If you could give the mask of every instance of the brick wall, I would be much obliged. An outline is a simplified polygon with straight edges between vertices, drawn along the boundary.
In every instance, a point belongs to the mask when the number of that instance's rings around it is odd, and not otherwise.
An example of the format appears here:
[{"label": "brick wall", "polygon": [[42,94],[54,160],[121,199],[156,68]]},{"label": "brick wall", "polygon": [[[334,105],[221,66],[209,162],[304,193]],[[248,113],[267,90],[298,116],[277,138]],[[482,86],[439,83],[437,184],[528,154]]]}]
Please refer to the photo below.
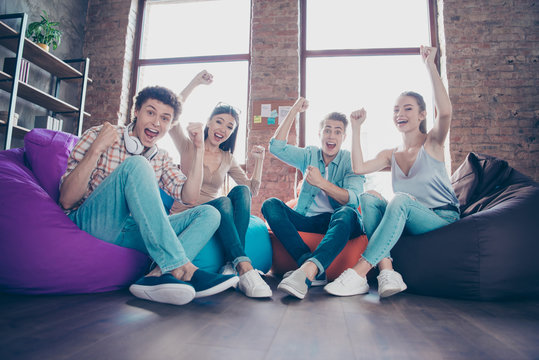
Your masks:
[{"label": "brick wall", "polygon": [[84,48],[84,55],[90,58],[89,74],[93,81],[87,90],[86,109],[92,117],[84,123],[84,130],[107,121],[113,124],[123,124],[129,115],[130,77],[132,69],[133,44],[136,22],[137,0],[89,0],[86,27],[86,36]]},{"label": "brick wall", "polygon": [[445,49],[449,95],[452,101],[454,111],[450,139],[450,149],[453,161],[452,168],[456,168],[470,151],[491,155],[507,160],[511,166],[539,181],[539,83],[538,79],[539,45],[539,4],[531,0],[506,1],[498,0],[481,0],[465,2],[457,0],[444,0],[440,8],[445,29]]},{"label": "brick wall", "polygon": [[[470,150],[507,159],[512,166],[539,181],[538,131],[539,123],[537,66],[539,59],[538,33],[538,7],[533,0],[481,0],[469,2],[446,0],[439,1],[442,62],[454,111],[450,140],[452,167],[456,168]],[[89,0],[85,53],[91,59],[90,76],[95,80],[88,92],[87,105],[92,117],[85,127],[101,123],[106,119],[113,122],[126,117],[128,110],[129,83],[136,0]],[[294,100],[299,94],[298,0],[253,0],[252,56],[249,100]],[[253,213],[259,214],[261,204],[267,197],[275,196],[285,200],[293,196],[295,172],[268,153],[264,165],[263,181],[260,194],[253,199]],[[255,145],[267,145],[273,133],[249,128],[248,149]],[[249,173],[254,166],[251,159],[247,165]],[[295,132],[289,140],[295,142]]]},{"label": "brick wall", "polygon": [[[298,1],[282,0],[269,1],[253,0],[253,9],[251,51],[250,101],[263,100],[295,100],[299,95],[299,41],[298,34],[299,6]],[[288,200],[292,198],[295,179],[295,171],[266,151],[261,189],[258,196],[253,198],[252,206],[253,214],[260,215],[260,209],[263,201],[270,197],[277,197],[283,200]],[[254,129],[248,128],[248,149],[255,145],[267,146],[274,132],[261,129]],[[295,143],[297,134],[293,128],[288,141]],[[247,166],[248,170],[253,170],[253,161],[249,160]],[[249,109],[249,119],[253,113],[253,109]]]}]

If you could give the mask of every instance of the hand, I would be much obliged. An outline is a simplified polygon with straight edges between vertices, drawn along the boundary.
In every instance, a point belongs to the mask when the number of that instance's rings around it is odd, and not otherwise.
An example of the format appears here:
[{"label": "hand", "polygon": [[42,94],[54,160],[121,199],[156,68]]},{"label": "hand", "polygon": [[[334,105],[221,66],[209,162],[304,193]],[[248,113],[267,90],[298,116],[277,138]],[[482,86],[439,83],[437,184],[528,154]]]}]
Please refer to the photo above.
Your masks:
[{"label": "hand", "polygon": [[189,137],[196,149],[204,149],[204,126],[202,123],[198,123],[190,122],[187,127],[186,130]]},{"label": "hand", "polygon": [[358,128],[365,122],[367,114],[365,109],[361,108],[360,110],[357,110],[351,113],[350,117],[350,121],[353,128]]},{"label": "hand", "polygon": [[425,64],[434,64],[434,60],[436,55],[437,49],[438,48],[434,47],[422,46],[424,45],[420,46],[420,52],[422,59],[423,60]]},{"label": "hand", "polygon": [[306,111],[309,105],[308,101],[304,98],[303,97],[299,97],[293,106],[299,113]]},{"label": "hand", "polygon": [[265,156],[265,148],[257,145],[253,147],[251,153],[254,158],[257,159],[263,160]]},{"label": "hand", "polygon": [[322,176],[318,168],[313,166],[308,166],[305,176],[305,181],[307,181],[310,185],[315,186],[319,188],[321,188],[322,185],[324,180],[325,180]]},{"label": "hand", "polygon": [[194,79],[198,85],[202,84],[207,85],[211,84],[213,81],[213,75],[207,71],[205,70],[203,70],[197,74]]},{"label": "hand", "polygon": [[119,137],[116,128],[108,122],[105,122],[102,127],[97,137],[94,141],[91,146],[91,150],[101,154],[108,150],[107,149],[115,143],[119,142]]}]

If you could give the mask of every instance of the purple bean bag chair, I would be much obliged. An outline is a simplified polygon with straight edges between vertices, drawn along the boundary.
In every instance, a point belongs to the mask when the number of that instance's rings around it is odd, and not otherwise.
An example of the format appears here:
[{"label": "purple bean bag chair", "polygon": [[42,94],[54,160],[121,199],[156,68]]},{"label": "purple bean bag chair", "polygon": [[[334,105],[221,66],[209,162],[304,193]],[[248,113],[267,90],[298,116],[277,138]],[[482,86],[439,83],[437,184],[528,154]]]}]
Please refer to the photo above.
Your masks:
[{"label": "purple bean bag chair", "polygon": [[148,265],[148,257],[140,252],[111,244],[96,238],[79,229],[63,212],[57,204],[59,179],[66,169],[68,155],[78,139],[74,135],[43,129],[35,129],[26,135],[24,148],[0,151],[0,291],[27,294],[68,294],[102,292],[124,288],[143,275]]}]

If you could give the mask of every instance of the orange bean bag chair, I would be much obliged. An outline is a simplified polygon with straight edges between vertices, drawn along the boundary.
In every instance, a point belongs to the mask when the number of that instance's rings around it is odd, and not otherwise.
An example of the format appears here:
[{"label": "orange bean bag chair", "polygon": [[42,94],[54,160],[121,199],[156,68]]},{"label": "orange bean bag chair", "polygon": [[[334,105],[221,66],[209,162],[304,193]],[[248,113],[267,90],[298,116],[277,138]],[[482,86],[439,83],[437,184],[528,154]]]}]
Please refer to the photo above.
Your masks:
[{"label": "orange bean bag chair", "polygon": [[[366,235],[363,235],[349,240],[343,250],[326,270],[328,280],[331,281],[338,277],[342,272],[348,268],[353,267],[359,260],[368,243]],[[273,274],[281,276],[286,272],[290,270],[294,270],[298,267],[296,263],[270,229],[270,237],[273,251],[272,260],[272,266],[271,270]],[[305,232],[298,233],[309,248],[314,251],[324,236],[324,234],[311,233]],[[288,207],[294,207],[298,199],[294,199],[287,202]]]}]

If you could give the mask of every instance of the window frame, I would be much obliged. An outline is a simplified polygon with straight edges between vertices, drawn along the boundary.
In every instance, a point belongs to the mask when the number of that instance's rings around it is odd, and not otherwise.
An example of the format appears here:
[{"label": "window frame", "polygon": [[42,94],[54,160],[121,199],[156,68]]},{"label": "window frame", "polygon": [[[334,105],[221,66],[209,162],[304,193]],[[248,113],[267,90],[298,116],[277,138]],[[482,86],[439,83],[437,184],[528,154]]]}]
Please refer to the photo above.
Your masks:
[{"label": "window frame", "polygon": [[[140,68],[144,66],[175,65],[200,63],[217,62],[247,61],[247,67],[248,71],[247,78],[247,98],[246,100],[247,108],[249,103],[248,98],[250,93],[251,75],[249,70],[251,67],[251,47],[249,46],[247,53],[239,54],[199,56],[163,58],[141,59],[142,36],[144,29],[144,25],[146,10],[146,4],[152,0],[138,0],[138,11],[137,15],[135,36],[134,43],[134,51],[132,64],[131,81],[131,87],[129,93],[129,110],[133,105],[133,99],[136,93],[139,78]],[[247,153],[248,141],[245,141],[244,157],[240,159],[240,165],[245,165],[247,157]],[[249,0],[250,4],[250,10],[249,29],[251,29],[253,16],[252,9],[252,0]],[[248,140],[247,132],[249,128],[246,126],[245,140]],[[247,114],[247,109],[241,109],[241,111]],[[249,37],[249,44],[251,43],[251,31]]]},{"label": "window frame", "polygon": [[[322,57],[341,57],[364,56],[410,55],[415,55],[419,54],[419,47],[405,48],[386,48],[366,49],[362,48],[356,49],[306,50],[307,38],[307,6],[308,0],[300,0],[300,37],[299,41],[300,53],[300,96],[306,97],[306,85],[307,81],[306,77],[307,61],[308,58]],[[429,17],[430,46],[439,47],[438,35],[438,28],[436,20],[437,10],[437,5],[435,0],[425,0],[427,4]],[[305,148],[305,136],[306,130],[305,121],[305,112],[300,113],[298,128],[298,145]],[[440,71],[440,51],[437,52],[435,61],[437,65],[438,71]]]}]

